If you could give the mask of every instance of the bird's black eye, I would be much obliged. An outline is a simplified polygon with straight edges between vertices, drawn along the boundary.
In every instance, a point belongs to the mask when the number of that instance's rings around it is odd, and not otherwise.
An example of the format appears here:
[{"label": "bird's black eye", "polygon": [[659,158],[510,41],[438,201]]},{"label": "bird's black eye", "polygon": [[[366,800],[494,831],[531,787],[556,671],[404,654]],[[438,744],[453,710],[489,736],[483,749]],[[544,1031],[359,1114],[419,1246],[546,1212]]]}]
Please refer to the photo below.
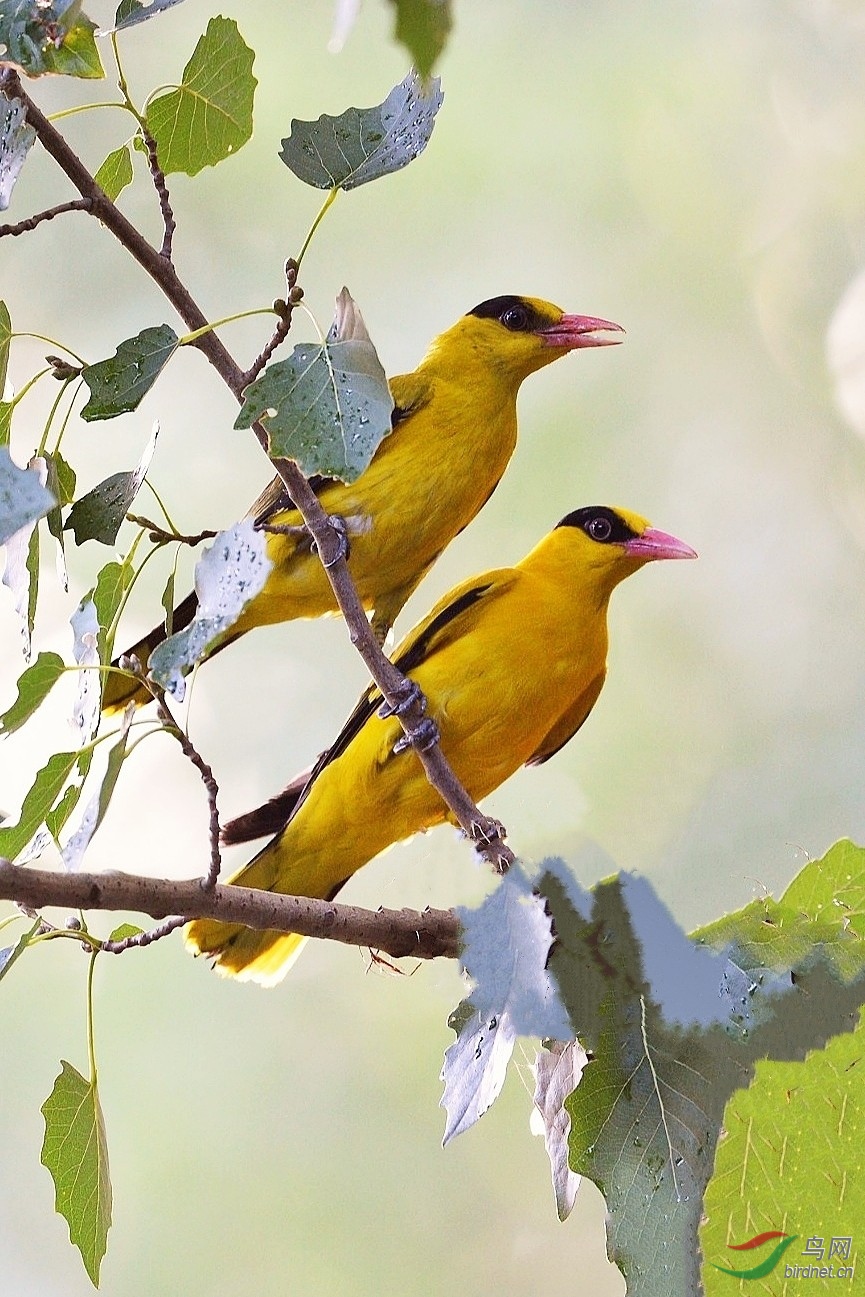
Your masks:
[{"label": "bird's black eye", "polygon": [[594,540],[602,543],[609,540],[613,531],[612,524],[609,518],[602,516],[596,516],[589,519],[585,524],[585,531]]},{"label": "bird's black eye", "polygon": [[518,304],[509,307],[500,315],[500,321],[508,330],[516,332],[528,330],[530,321],[528,311],[525,306]]}]

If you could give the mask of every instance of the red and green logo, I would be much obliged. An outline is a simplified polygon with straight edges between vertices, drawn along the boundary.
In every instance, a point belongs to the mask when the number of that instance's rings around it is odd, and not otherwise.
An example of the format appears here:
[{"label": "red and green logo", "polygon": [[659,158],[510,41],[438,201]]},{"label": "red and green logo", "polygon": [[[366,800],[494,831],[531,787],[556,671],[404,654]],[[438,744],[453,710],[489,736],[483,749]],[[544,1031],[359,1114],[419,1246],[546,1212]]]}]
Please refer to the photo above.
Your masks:
[{"label": "red and green logo", "polygon": [[728,1246],[732,1250],[745,1252],[764,1247],[773,1240],[780,1240],[764,1258],[760,1263],[752,1267],[739,1269],[722,1266],[712,1263],[716,1269],[740,1279],[757,1279],[768,1275],[776,1266],[786,1250],[798,1236],[789,1235],[782,1231],[773,1230],[761,1233],[740,1244]]}]

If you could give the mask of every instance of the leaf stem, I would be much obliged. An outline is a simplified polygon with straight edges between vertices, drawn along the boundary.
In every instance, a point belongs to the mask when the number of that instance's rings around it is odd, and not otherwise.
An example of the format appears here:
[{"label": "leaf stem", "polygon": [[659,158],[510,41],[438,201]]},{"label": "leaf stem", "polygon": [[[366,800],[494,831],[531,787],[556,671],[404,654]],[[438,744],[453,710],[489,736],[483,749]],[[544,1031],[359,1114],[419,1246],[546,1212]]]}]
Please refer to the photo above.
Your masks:
[{"label": "leaf stem", "polygon": [[337,186],[330,190],[307,235],[296,259],[296,266],[298,271],[306,252],[317,229],[331,205],[332,205],[341,187]]},{"label": "leaf stem", "polygon": [[87,982],[87,1040],[90,1071],[90,1082],[91,1088],[96,1088],[97,1074],[94,1041],[93,985],[94,972],[98,948],[94,948],[90,955]]},{"label": "leaf stem", "polygon": [[70,116],[84,112],[104,108],[111,108],[129,111],[129,103],[121,101],[104,101],[75,106],[48,115],[48,120],[53,123]]},{"label": "leaf stem", "polygon": [[250,317],[265,314],[271,315],[275,313],[272,307],[256,308],[237,313],[212,321],[190,333],[180,337],[178,344],[180,346],[195,344],[201,337],[213,330],[235,321]]}]

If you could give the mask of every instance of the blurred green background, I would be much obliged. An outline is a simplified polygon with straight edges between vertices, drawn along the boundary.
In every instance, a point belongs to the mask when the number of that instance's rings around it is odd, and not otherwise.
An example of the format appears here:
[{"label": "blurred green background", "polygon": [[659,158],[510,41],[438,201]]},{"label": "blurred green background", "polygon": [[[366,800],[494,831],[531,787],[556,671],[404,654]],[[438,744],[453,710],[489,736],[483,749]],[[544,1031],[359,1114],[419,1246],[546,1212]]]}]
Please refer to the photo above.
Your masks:
[{"label": "blurred green background", "polygon": [[[359,302],[388,373],[412,369],[431,337],[484,297],[522,291],[623,323],[625,346],[577,355],[528,380],[521,397],[521,446],[489,508],[451,547],[399,620],[403,631],[449,586],[473,572],[517,559],[565,513],[585,503],[624,504],[697,547],[700,563],[649,569],[615,595],[608,688],[580,737],[544,768],[520,773],[487,802],[525,856],[566,855],[587,885],[614,866],[644,871],[686,928],[786,884],[801,862],[843,835],[865,838],[865,607],[865,291],[859,282],[865,239],[865,18],[850,0],[774,2],[456,0],[456,28],[440,68],[447,97],[427,153],[400,174],[339,198],[304,262],[305,298],[325,326],[343,282]],[[399,978],[370,968],[361,952],[329,945],[309,950],[277,991],[225,984],[190,960],[176,939],[97,969],[97,1046],[117,1201],[101,1289],[110,1297],[176,1293],[405,1294],[566,1292],[621,1295],[625,1284],[605,1259],[601,1195],[584,1183],[571,1221],[557,1224],[542,1143],[529,1135],[529,1051],[485,1121],[442,1153],[439,1073],[448,1012],[463,993],[455,968],[440,963]],[[341,55],[327,53],[333,4],[250,1],[228,12],[257,53],[256,136],[236,158],[192,180],[172,178],[178,268],[212,318],[268,302],[282,291],[281,260],[297,250],[320,202],[276,157],[291,120],[377,103],[405,73],[407,58],[390,38],[391,6],[368,0]],[[40,1163],[41,1114],[62,1055],[84,1069],[84,960],[68,942],[22,960],[2,987],[5,1062],[0,1124],[0,1294],[78,1297],[90,1291]],[[218,776],[225,817],[269,795],[331,739],[366,680],[338,622],[269,628],[245,639],[202,671],[191,700],[192,735]],[[232,431],[235,406],[198,354],[180,354],[136,415],[69,431],[81,489],[135,463],[155,417],[163,428],[151,476],[187,530],[235,522],[269,475],[252,437]],[[16,327],[55,335],[97,360],[142,327],[172,318],[154,288],[94,221],[76,215],[0,246],[0,288]],[[184,876],[206,868],[206,808],[198,780],[167,739],[139,748],[87,859],[90,866]],[[351,884],[345,899],[374,906],[474,904],[491,883],[449,828],[390,851]],[[135,94],[176,79],[214,8],[190,0],[122,39]],[[68,695],[57,694],[31,730],[0,748],[0,803],[12,813],[49,752],[68,746]],[[15,193],[10,220],[71,196],[56,166],[34,149]],[[93,168],[126,136],[126,119],[111,112],[68,118],[67,133]],[[37,644],[68,652],[74,598],[60,592],[46,560]],[[22,666],[8,592],[0,592],[3,706]],[[128,615],[129,638],[155,622],[165,571],[154,564]],[[49,386],[21,406],[12,446],[25,459],[40,435]],[[44,81],[31,88],[52,112],[113,88]],[[159,215],[144,176],[120,203],[155,239]],[[268,325],[260,318],[223,334],[242,362],[258,352]],[[72,590],[82,592],[106,555],[91,544],[71,556]],[[20,387],[46,349],[16,343],[11,376]],[[108,23],[112,5],[90,3],[92,17]]]}]

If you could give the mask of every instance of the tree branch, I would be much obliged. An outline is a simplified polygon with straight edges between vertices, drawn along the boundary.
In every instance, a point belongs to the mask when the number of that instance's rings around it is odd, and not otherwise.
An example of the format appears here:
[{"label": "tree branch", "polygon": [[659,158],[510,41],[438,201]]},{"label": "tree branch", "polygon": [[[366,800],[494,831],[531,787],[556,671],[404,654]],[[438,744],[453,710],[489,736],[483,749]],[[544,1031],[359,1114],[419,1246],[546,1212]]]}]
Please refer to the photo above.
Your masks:
[{"label": "tree branch", "polygon": [[[401,672],[384,656],[369,623],[345,561],[341,538],[300,469],[292,460],[271,459],[293,502],[301,513],[329,577],[338,604],[349,629],[350,638],[390,708],[398,718],[408,739],[424,734],[425,701],[417,690],[413,694]],[[172,263],[151,245],[106,196],[63,137],[27,95],[13,69],[0,69],[0,89],[10,98],[18,98],[24,106],[27,119],[43,145],[83,196],[91,200],[91,214],[103,223],[155,281],[192,332],[207,327],[208,321],[177,275]],[[437,744],[414,748],[428,778],[478,850],[497,872],[505,872],[515,857],[505,844],[503,826],[482,814],[454,774]],[[205,331],[194,343],[205,355],[238,400],[242,400],[245,374],[213,331]],[[268,453],[268,435],[261,422],[251,425],[263,449]]]},{"label": "tree branch", "polygon": [[49,208],[17,223],[0,225],[0,237],[10,236],[14,237],[32,231],[41,223],[54,219],[60,215],[72,211],[90,211],[92,201],[88,198],[79,198]]},{"label": "tree branch", "polygon": [[205,891],[201,879],[177,880],[157,879],[114,871],[102,873],[62,873],[14,865],[0,858],[0,897],[38,910],[49,905],[70,909],[129,910],[148,914],[156,919],[181,914],[187,918],[211,918],[240,923],[255,929],[284,931],[380,950],[396,958],[413,957],[427,959],[458,956],[460,942],[460,924],[453,912],[428,909],[422,912],[407,909],[369,911],[357,907],[303,897],[293,897],[221,883]]}]

